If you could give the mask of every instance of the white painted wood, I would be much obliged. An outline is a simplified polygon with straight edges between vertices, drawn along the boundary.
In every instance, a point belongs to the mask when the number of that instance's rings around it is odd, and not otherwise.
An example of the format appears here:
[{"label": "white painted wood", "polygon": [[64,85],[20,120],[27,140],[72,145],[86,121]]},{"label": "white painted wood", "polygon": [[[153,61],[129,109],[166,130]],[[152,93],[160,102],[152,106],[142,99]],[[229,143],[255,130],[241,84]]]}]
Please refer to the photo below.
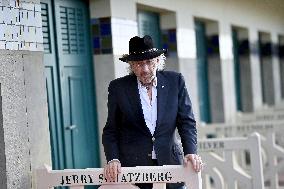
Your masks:
[{"label": "white painted wood", "polygon": [[84,189],[84,186],[70,186],[70,189]]},{"label": "white painted wood", "polygon": [[100,185],[99,189],[138,189],[140,188],[132,184],[118,184],[114,185],[116,184],[108,185],[106,184],[101,186]]},{"label": "white painted wood", "polygon": [[[260,137],[257,133],[247,138],[242,137],[236,138],[226,138],[204,139],[199,140],[199,153],[206,165],[202,173],[203,183],[204,188],[233,189],[241,188],[244,189],[264,189],[264,181],[262,172],[263,172],[261,160],[260,143]],[[240,150],[247,150],[250,152],[251,164],[251,169],[249,172],[241,168],[238,164],[235,158],[235,152]],[[210,182],[210,176],[214,181],[214,188]]]},{"label": "white painted wood", "polygon": [[252,113],[240,113],[242,112],[237,113],[237,114],[235,118],[235,122],[240,123],[249,123],[263,121],[283,121],[284,119],[284,113],[283,109],[270,109],[266,110],[259,111]]},{"label": "white painted wood", "polygon": [[166,184],[164,183],[153,183],[153,189],[166,189]]},{"label": "white painted wood", "polygon": [[201,173],[197,173],[193,170],[191,166],[187,167],[180,165],[152,166],[123,167],[121,172],[118,176],[117,182],[112,182],[106,181],[103,175],[103,168],[75,169],[55,170],[51,170],[51,167],[44,165],[46,166],[42,168],[37,170],[37,176],[36,181],[38,189],[45,189],[57,186],[66,186],[79,187],[76,189],[81,189],[81,186],[90,185],[101,185],[101,189],[127,188],[131,189],[135,189],[136,187],[130,184],[139,183],[154,183],[154,189],[165,189],[166,183],[173,183],[184,182],[188,189],[201,189],[202,187]]},{"label": "white painted wood", "polygon": [[[203,127],[199,127],[198,132],[200,137],[204,138],[209,135],[213,135],[216,137],[246,136],[255,131],[261,134],[261,152],[263,168],[264,181],[271,184],[266,184],[266,187],[272,189],[276,189],[280,188],[279,183],[279,177],[282,176],[282,180],[283,182],[284,162],[284,150],[283,143],[284,125],[284,121],[270,121],[268,122],[255,122],[244,124],[245,123],[231,124],[214,124]],[[245,153],[238,153],[238,161],[240,165],[244,170],[248,170],[252,165],[245,160]]]}]

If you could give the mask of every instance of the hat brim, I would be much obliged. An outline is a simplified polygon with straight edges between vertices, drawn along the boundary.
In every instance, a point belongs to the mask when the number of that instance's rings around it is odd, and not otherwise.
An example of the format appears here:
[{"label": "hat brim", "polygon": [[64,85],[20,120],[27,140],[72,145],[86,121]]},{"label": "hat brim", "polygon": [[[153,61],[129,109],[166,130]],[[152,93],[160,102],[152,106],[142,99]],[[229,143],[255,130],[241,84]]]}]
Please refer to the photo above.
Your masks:
[{"label": "hat brim", "polygon": [[151,59],[155,58],[164,53],[165,53],[166,55],[167,51],[166,49],[157,49],[159,50],[149,52],[133,54],[125,55],[122,57],[118,59],[122,61],[124,62],[133,61],[139,61]]}]

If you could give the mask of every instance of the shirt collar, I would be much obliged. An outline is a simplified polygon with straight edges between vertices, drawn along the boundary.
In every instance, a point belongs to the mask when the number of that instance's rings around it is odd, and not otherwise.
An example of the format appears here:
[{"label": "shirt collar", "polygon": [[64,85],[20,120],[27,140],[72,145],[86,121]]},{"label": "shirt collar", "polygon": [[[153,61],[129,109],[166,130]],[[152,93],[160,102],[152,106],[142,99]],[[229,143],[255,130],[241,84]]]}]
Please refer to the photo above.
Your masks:
[{"label": "shirt collar", "polygon": [[[145,88],[145,86],[143,86],[141,82],[140,82],[138,78],[137,77],[138,87],[140,89],[144,87]],[[156,87],[157,87],[157,78],[155,75],[155,78],[153,80],[153,86]]]}]

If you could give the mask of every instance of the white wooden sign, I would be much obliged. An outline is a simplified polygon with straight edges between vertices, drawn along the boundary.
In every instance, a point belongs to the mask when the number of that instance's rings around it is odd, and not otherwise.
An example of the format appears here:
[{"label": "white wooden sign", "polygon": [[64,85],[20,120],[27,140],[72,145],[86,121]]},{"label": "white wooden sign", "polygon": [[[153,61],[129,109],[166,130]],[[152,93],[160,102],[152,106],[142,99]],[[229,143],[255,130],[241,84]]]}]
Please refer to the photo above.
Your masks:
[{"label": "white wooden sign", "polygon": [[118,175],[116,182],[111,182],[107,181],[104,177],[102,168],[76,169],[54,170],[47,166],[41,169],[37,170],[37,176],[36,180],[38,189],[46,189],[57,186],[69,186],[73,189],[83,189],[85,185],[102,185],[101,189],[112,188],[125,188],[129,187],[131,188],[135,187],[131,184],[140,183],[153,183],[153,189],[166,189],[166,183],[174,183],[185,182],[188,189],[202,189],[201,173],[197,173],[190,167],[186,168],[181,165],[168,165],[166,166],[151,166],[129,167],[123,167],[121,174]]}]

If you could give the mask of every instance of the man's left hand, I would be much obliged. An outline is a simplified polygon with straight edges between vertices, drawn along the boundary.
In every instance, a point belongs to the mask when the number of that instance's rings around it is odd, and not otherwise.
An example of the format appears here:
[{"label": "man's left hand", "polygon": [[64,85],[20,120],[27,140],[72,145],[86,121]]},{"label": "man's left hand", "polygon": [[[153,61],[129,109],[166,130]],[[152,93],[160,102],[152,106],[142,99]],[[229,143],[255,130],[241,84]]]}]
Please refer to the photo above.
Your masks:
[{"label": "man's left hand", "polygon": [[203,168],[204,165],[200,156],[196,154],[188,154],[186,155],[185,155],[184,159],[184,163],[187,168],[191,162],[191,165],[192,163],[193,168],[196,172],[200,172]]}]

